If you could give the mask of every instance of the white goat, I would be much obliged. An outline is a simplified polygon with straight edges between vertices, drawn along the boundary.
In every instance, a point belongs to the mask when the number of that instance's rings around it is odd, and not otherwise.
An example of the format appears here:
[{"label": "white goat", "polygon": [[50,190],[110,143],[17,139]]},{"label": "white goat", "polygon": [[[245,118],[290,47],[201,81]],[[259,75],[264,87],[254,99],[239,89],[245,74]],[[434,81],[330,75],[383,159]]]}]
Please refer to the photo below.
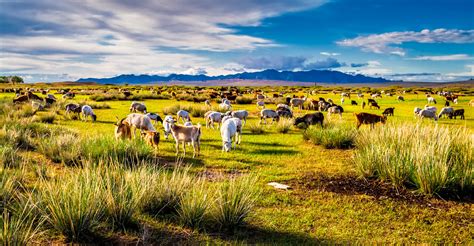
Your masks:
[{"label": "white goat", "polygon": [[125,119],[124,122],[126,122],[131,128],[132,138],[133,136],[134,138],[136,129],[140,129],[141,131],[156,132],[156,130],[153,125],[151,120],[148,116],[141,114],[135,113],[131,113],[133,114],[129,114]]},{"label": "white goat", "polygon": [[200,147],[201,129],[201,125],[197,123],[197,126],[181,126],[177,125],[173,123],[170,124],[170,129],[173,136],[176,142],[176,155],[180,154],[179,153],[179,143],[182,142],[183,144],[183,156],[187,155],[186,154],[186,150],[185,147],[186,143],[191,143],[193,147],[193,158],[199,155]]},{"label": "white goat", "polygon": [[419,117],[419,113],[420,113],[422,109],[418,107],[415,107],[414,110],[415,119],[418,115]]},{"label": "white goat", "polygon": [[435,106],[431,106],[425,105],[425,108],[423,109],[431,111],[433,111],[436,115],[437,109]]},{"label": "white goat", "polygon": [[179,110],[177,113],[177,120],[178,122],[180,118],[181,118],[184,124],[187,121],[191,121],[190,115],[189,112],[188,112],[184,110]]},{"label": "white goat", "polygon": [[268,118],[272,118],[272,123],[276,121],[275,120],[278,122],[279,121],[279,117],[278,113],[274,110],[270,109],[262,109],[260,113],[260,122],[261,124],[263,119],[265,124],[267,123],[266,119]]},{"label": "white goat", "polygon": [[92,109],[89,105],[86,105],[82,106],[81,110],[83,118],[83,121],[87,121],[87,117],[91,116],[92,121],[96,121],[96,117],[97,118]]},{"label": "white goat", "polygon": [[421,119],[426,118],[431,118],[435,120],[433,121],[437,121],[438,119],[437,114],[436,116],[436,112],[429,110],[424,109],[419,112],[419,115]]},{"label": "white goat", "polygon": [[169,115],[167,115],[164,119],[162,124],[164,129],[164,135],[165,139],[168,139],[168,135],[170,135],[171,134],[171,130],[170,126],[174,121],[174,120],[173,116]]},{"label": "white goat", "polygon": [[223,102],[219,104],[219,108],[223,110],[227,111],[232,109],[232,106],[231,106],[229,101],[229,104],[228,104],[223,101]]},{"label": "white goat", "polygon": [[305,103],[307,98],[305,96],[303,99],[299,98],[292,98],[290,101],[291,108],[293,109],[293,107],[297,107],[301,110],[303,107],[304,103]]},{"label": "white goat", "polygon": [[342,103],[343,105],[345,100],[343,96],[341,99],[341,105]]},{"label": "white goat", "polygon": [[431,103],[437,104],[435,103],[437,103],[435,99],[433,97],[429,96],[430,97],[427,97],[428,104]]},{"label": "white goat", "polygon": [[239,110],[237,111],[232,111],[230,114],[231,116],[239,119],[243,121],[244,121],[244,126],[246,123],[246,119],[248,118],[249,114],[247,110]]},{"label": "white goat", "polygon": [[206,128],[209,128],[209,125],[212,129],[216,129],[214,127],[214,123],[218,123],[220,129],[220,127],[222,119],[222,113],[218,112],[212,112],[206,116]]},{"label": "white goat", "polygon": [[236,118],[231,118],[224,121],[220,130],[221,132],[221,136],[223,143],[222,151],[224,151],[229,152],[232,148],[232,139],[234,139],[234,149],[236,145],[236,144],[240,144],[241,128],[240,126],[240,130],[239,132],[238,122],[240,122],[240,119]]}]

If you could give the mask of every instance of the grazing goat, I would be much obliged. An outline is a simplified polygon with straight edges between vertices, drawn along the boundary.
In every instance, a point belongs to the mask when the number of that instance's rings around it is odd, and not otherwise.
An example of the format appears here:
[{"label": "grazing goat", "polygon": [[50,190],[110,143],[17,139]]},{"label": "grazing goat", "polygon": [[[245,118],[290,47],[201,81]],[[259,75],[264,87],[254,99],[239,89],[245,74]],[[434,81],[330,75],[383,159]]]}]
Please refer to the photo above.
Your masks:
[{"label": "grazing goat", "polygon": [[374,108],[380,109],[380,106],[375,102],[371,102],[369,106],[371,110],[374,106]]},{"label": "grazing goat", "polygon": [[424,109],[419,112],[419,115],[421,119],[426,118],[431,118],[435,120],[433,121],[437,121],[438,119],[438,118],[435,111],[427,110],[428,109]]},{"label": "grazing goat", "polygon": [[256,106],[257,104],[257,108],[261,108],[264,109],[265,107],[265,102],[263,101],[257,101]]},{"label": "grazing goat", "polygon": [[229,101],[229,104],[228,104],[223,101],[223,102],[219,104],[219,109],[223,110],[228,111],[232,109],[232,106],[231,106]]},{"label": "grazing goat", "polygon": [[340,106],[333,106],[329,108],[328,111],[328,120],[332,114],[339,114],[341,119],[342,117],[342,112],[344,111],[342,111]]},{"label": "grazing goat", "polygon": [[115,137],[117,140],[122,139],[131,139],[131,129],[130,125],[126,122],[124,122],[125,118],[124,118],[113,125],[115,125]]},{"label": "grazing goat", "polygon": [[262,109],[260,113],[260,123],[261,125],[263,119],[265,124],[267,123],[266,120],[268,118],[272,118],[272,123],[276,121],[278,122],[280,117],[276,111],[271,109]]},{"label": "grazing goat", "polygon": [[394,116],[394,109],[396,108],[392,107],[389,107],[391,108],[387,108],[383,111],[382,115],[387,116]]},{"label": "grazing goat", "polygon": [[247,124],[246,123],[246,119],[248,118],[249,114],[247,110],[237,110],[239,111],[234,111],[230,112],[230,115],[233,117],[238,118],[244,122],[243,125]]},{"label": "grazing goat", "polygon": [[67,114],[71,112],[76,113],[81,113],[81,109],[82,110],[80,105],[79,104],[75,104],[71,103],[72,104],[68,104],[65,106],[66,114]]},{"label": "grazing goat", "polygon": [[[234,139],[234,149],[236,145],[236,144],[240,144],[241,138],[241,130],[242,128],[240,119],[236,118],[231,118],[224,120],[222,124],[222,127],[220,128],[221,136],[223,143],[222,151],[224,151],[229,152],[232,148],[232,139]],[[239,125],[239,121],[240,123],[240,128]]]},{"label": "grazing goat", "polygon": [[290,101],[291,108],[293,109],[293,107],[298,107],[301,111],[303,108],[303,106],[306,100],[306,97],[302,98],[304,99],[296,98],[292,98]]},{"label": "grazing goat", "polygon": [[209,128],[209,125],[212,129],[216,129],[214,127],[214,123],[218,123],[220,129],[220,127],[223,115],[222,113],[218,112],[216,112],[212,111],[211,113],[206,115],[206,128]]},{"label": "grazing goat", "polygon": [[438,118],[440,118],[444,115],[448,116],[449,117],[454,111],[455,110],[451,107],[444,107],[444,109],[443,107],[438,115]]},{"label": "grazing goat", "polygon": [[356,101],[352,100],[351,101],[351,105],[353,105],[357,106],[358,105]]},{"label": "grazing goat", "polygon": [[425,105],[425,109],[424,107],[425,110],[429,110],[434,112],[436,115],[437,110],[438,109],[434,106]]},{"label": "grazing goat", "polygon": [[351,96],[350,98],[350,93],[343,93],[345,92],[341,93],[341,97],[348,97],[350,100]]},{"label": "grazing goat", "polygon": [[403,96],[398,96],[397,99],[400,103],[400,101],[405,101]]},{"label": "grazing goat", "polygon": [[388,117],[363,112],[361,113],[354,113],[355,117],[356,115],[357,125],[358,130],[362,124],[370,124],[370,127],[373,128],[376,123],[380,122],[384,125]]},{"label": "grazing goat", "polygon": [[358,98],[363,98],[365,96],[361,93],[358,93]]},{"label": "grazing goat", "polygon": [[325,101],[320,101],[318,102],[319,110],[320,111],[327,111],[328,109],[332,104]]},{"label": "grazing goat", "polygon": [[143,103],[137,102],[132,102],[130,107],[129,110],[131,112],[140,112],[145,114],[147,113],[147,109],[145,105]]},{"label": "grazing goat", "polygon": [[444,106],[447,107],[451,106],[450,105],[449,101],[445,101],[445,102]]},{"label": "grazing goat", "polygon": [[373,94],[370,96],[373,98],[382,98],[381,94],[377,93]]},{"label": "grazing goat", "polygon": [[373,99],[370,99],[370,97],[367,101],[368,105],[369,104],[373,102],[375,103],[377,102]]},{"label": "grazing goat", "polygon": [[183,156],[187,155],[186,154],[186,150],[185,147],[186,143],[191,143],[193,147],[193,158],[194,158],[199,155],[200,149],[201,127],[199,123],[197,126],[181,126],[177,125],[173,122],[171,122],[170,125],[170,129],[176,143],[175,148],[176,146],[176,155],[180,154],[179,153],[179,143],[181,142],[184,144],[182,145],[183,151]]},{"label": "grazing goat", "polygon": [[57,100],[57,99],[54,95],[50,94],[49,95],[48,93],[46,98],[48,98],[52,99]]},{"label": "grazing goat", "polygon": [[66,93],[61,97],[64,99],[71,99],[75,97],[75,94],[72,92],[68,92]]},{"label": "grazing goat", "polygon": [[87,118],[90,116],[92,120],[92,121],[96,121],[96,117],[97,118],[92,109],[93,108],[88,105],[84,105],[81,110],[83,118],[83,121],[87,121]]},{"label": "grazing goat", "polygon": [[36,96],[38,95],[31,93],[33,92],[28,92],[27,95],[30,100],[36,100],[43,101],[43,98],[39,97],[41,96]]},{"label": "grazing goat", "polygon": [[145,131],[156,131],[149,117],[145,115],[136,113],[131,113],[133,114],[129,114],[125,119],[125,122],[132,127],[132,135],[134,138],[136,129],[140,129],[142,132]]},{"label": "grazing goat", "polygon": [[21,95],[23,96],[19,96],[13,99],[13,103],[20,103],[28,101],[29,99],[27,95]]},{"label": "grazing goat", "polygon": [[44,98],[44,100],[47,106],[48,105],[49,106],[56,102],[56,100],[51,98]]},{"label": "grazing goat", "polygon": [[463,120],[465,119],[464,114],[464,109],[456,109],[458,110],[454,110],[454,111],[450,116],[450,118],[454,117],[455,120],[457,116],[461,116],[462,121]]},{"label": "grazing goat", "polygon": [[301,123],[305,123],[308,127],[310,125],[314,125],[318,123],[323,127],[324,116],[323,113],[319,112],[318,112],[311,114],[307,114],[302,117],[297,117],[295,120],[294,125],[297,125]]},{"label": "grazing goat", "polygon": [[183,124],[187,121],[191,121],[190,115],[189,112],[188,112],[184,110],[179,110],[177,113],[177,120],[178,122],[180,118],[181,118],[183,122]]},{"label": "grazing goat", "polygon": [[415,107],[414,110],[415,117],[420,115],[418,114],[420,113],[422,109],[418,107]]},{"label": "grazing goat", "polygon": [[148,116],[151,120],[155,121],[155,125],[156,124],[159,122],[163,123],[163,121],[161,117],[158,114],[154,113],[148,113],[144,115]]}]

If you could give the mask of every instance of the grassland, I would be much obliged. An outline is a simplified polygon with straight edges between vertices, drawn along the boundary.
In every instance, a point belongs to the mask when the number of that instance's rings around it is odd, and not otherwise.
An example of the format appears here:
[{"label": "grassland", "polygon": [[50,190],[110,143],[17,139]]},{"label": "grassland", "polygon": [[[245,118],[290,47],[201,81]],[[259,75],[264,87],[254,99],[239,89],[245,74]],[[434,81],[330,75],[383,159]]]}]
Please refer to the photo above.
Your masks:
[{"label": "grassland", "polygon": [[[353,242],[368,243],[472,243],[474,232],[474,208],[472,196],[464,194],[444,197],[420,195],[416,189],[395,187],[388,182],[361,178],[353,160],[356,149],[326,148],[303,139],[303,130],[293,127],[283,134],[276,125],[263,125],[264,133],[251,133],[249,126],[258,124],[258,110],[254,104],[244,105],[233,105],[234,110],[247,109],[251,115],[245,127],[241,145],[234,151],[227,153],[221,152],[221,141],[219,131],[203,127],[201,157],[193,159],[189,156],[179,160],[193,176],[200,177],[208,181],[207,186],[219,185],[230,178],[257,175],[258,179],[252,184],[261,190],[256,206],[243,226],[238,226],[230,231],[209,229],[199,230],[190,229],[189,223],[164,216],[151,216],[145,212],[137,214],[138,228],[120,231],[101,229],[100,234],[88,239],[93,242],[147,242],[143,238],[164,244],[212,242],[216,243],[263,244],[336,244]],[[474,134],[474,109],[466,105],[474,96],[462,96],[455,108],[465,108],[467,120],[441,118],[438,123],[428,120],[414,119],[413,107],[424,107],[427,98],[422,94],[404,94],[405,102],[398,102],[395,97],[384,97],[378,100],[381,110],[362,110],[360,106],[352,106],[345,103],[343,117],[333,116],[326,124],[355,129],[354,112],[369,112],[380,114],[384,108],[395,107],[395,116],[389,118],[387,126],[376,127],[400,126],[418,124],[424,126],[465,128],[464,134]],[[84,122],[67,118],[61,109],[52,124],[38,123],[47,127],[59,126],[72,131],[76,139],[112,138],[116,117],[123,118],[128,114],[129,100],[104,101],[110,108],[95,109],[97,122]],[[30,160],[25,167],[13,172],[27,188],[33,188],[38,181],[45,182],[38,173],[44,173],[52,180],[82,172],[80,167],[68,167],[37,151],[23,148],[16,154]],[[156,157],[148,165],[173,167],[176,162],[173,139],[161,141]],[[163,116],[163,109],[178,104],[183,106],[204,104],[164,99],[148,99],[143,101],[147,106],[149,112],[156,112]],[[63,242],[69,241],[51,230],[47,230],[33,240],[40,242]],[[293,188],[286,191],[276,190],[265,184],[272,181],[288,184]],[[316,99],[320,97],[331,98],[338,104],[340,95],[323,93],[309,96]],[[89,95],[78,95],[73,101],[92,102]],[[5,103],[13,98],[13,93],[1,93],[0,98]],[[203,191],[193,190],[188,199],[194,199]],[[193,123],[206,124],[202,117],[193,117]],[[36,112],[37,117],[46,116],[51,112]],[[296,111],[296,116],[311,112],[306,110]],[[191,204],[204,206],[205,202],[196,201]],[[440,110],[441,97],[436,96]],[[183,208],[179,213],[188,214]],[[361,104],[362,99],[353,99]],[[303,91],[294,94],[304,95]],[[191,224],[200,223],[191,220]]]}]

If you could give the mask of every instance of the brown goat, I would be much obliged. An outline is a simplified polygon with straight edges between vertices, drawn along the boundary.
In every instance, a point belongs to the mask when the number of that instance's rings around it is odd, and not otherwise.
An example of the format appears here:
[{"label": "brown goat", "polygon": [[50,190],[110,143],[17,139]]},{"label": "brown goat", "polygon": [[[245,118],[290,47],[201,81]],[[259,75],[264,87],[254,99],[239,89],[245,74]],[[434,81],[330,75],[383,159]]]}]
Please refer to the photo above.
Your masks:
[{"label": "brown goat", "polygon": [[20,103],[28,101],[29,99],[27,95],[23,95],[21,96],[20,96],[16,98],[13,99],[13,103]]},{"label": "brown goat", "polygon": [[132,135],[131,134],[131,129],[130,125],[126,122],[124,122],[125,118],[114,124],[115,126],[115,137],[117,140],[120,139],[131,139]]},{"label": "brown goat", "polygon": [[370,124],[372,129],[376,123],[380,122],[383,124],[385,124],[387,117],[368,113],[361,112],[363,113],[354,113],[355,117],[356,115],[357,123],[357,128],[359,129],[362,124]]},{"label": "brown goat", "polygon": [[142,132],[142,136],[147,144],[154,148],[156,149],[157,151],[160,140],[160,136],[159,132],[153,131],[149,131],[145,132]]}]

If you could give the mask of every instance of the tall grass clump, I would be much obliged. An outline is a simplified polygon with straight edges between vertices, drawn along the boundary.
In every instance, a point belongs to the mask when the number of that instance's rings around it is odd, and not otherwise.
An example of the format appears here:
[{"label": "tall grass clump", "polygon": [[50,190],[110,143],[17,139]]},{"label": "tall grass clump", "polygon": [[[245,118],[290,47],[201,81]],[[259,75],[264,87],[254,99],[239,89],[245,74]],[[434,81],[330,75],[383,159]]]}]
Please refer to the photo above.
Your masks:
[{"label": "tall grass clump", "polygon": [[0,242],[4,245],[27,245],[32,243],[35,238],[42,234],[41,227],[44,221],[40,216],[36,214],[36,210],[34,206],[29,199],[25,202],[19,203],[14,208],[10,209],[4,209],[0,218]]},{"label": "tall grass clump", "polygon": [[308,127],[303,134],[303,139],[308,140],[316,145],[320,145],[327,149],[348,149],[354,147],[357,131],[353,127],[342,125],[335,125],[329,124],[324,128],[320,128],[322,127],[316,125]]},{"label": "tall grass clump", "polygon": [[293,119],[287,118],[281,118],[277,124],[276,125],[276,131],[280,133],[288,133],[291,129],[294,123]]},{"label": "tall grass clump", "polygon": [[10,204],[13,199],[16,192],[16,180],[17,178],[15,174],[7,172],[8,171],[2,168],[3,169],[0,169],[0,212],[2,211]]},{"label": "tall grass clump", "polygon": [[53,162],[60,163],[67,165],[75,165],[79,164],[82,156],[81,145],[80,138],[79,140],[77,134],[73,133],[64,133],[62,134],[58,134],[47,137],[38,142],[38,151],[46,156],[52,160]]},{"label": "tall grass clump", "polygon": [[18,149],[13,147],[9,145],[1,145],[0,148],[0,168],[18,168],[22,162],[23,157],[19,155],[18,150]]},{"label": "tall grass clump", "polygon": [[96,232],[96,228],[100,223],[106,211],[106,206],[104,200],[104,185],[100,175],[90,169],[77,170],[75,173],[70,173],[58,179],[50,181],[42,181],[37,189],[38,193],[37,197],[39,210],[46,219],[47,224],[57,232],[64,236],[69,241],[78,242],[86,240]]},{"label": "tall grass clump", "polygon": [[422,193],[429,195],[447,193],[455,195],[459,192],[468,192],[473,190],[474,166],[473,152],[474,148],[474,140],[467,128],[453,128],[426,126],[418,125],[389,125],[371,130],[362,131],[356,142],[358,148],[355,154],[354,161],[357,169],[360,174],[367,177],[376,177],[390,182],[398,187],[408,184],[413,185]]},{"label": "tall grass clump", "polygon": [[253,176],[249,176],[238,179],[233,179],[227,182],[223,183],[217,191],[216,198],[212,212],[212,217],[221,228],[232,229],[242,224],[256,205],[256,201],[260,193],[260,192],[256,186],[257,177]]},{"label": "tall grass clump", "polygon": [[198,181],[200,182],[195,183],[193,187],[188,191],[181,196],[179,202],[177,211],[178,217],[181,223],[185,226],[192,228],[198,228],[202,225],[207,214],[209,209],[212,198],[208,196],[209,190],[205,188],[205,183],[202,181]]},{"label": "tall grass clump", "polygon": [[32,118],[32,122],[37,122],[44,123],[53,124],[55,119],[56,119],[56,113],[52,112],[51,112],[44,114],[40,115],[36,115]]}]

